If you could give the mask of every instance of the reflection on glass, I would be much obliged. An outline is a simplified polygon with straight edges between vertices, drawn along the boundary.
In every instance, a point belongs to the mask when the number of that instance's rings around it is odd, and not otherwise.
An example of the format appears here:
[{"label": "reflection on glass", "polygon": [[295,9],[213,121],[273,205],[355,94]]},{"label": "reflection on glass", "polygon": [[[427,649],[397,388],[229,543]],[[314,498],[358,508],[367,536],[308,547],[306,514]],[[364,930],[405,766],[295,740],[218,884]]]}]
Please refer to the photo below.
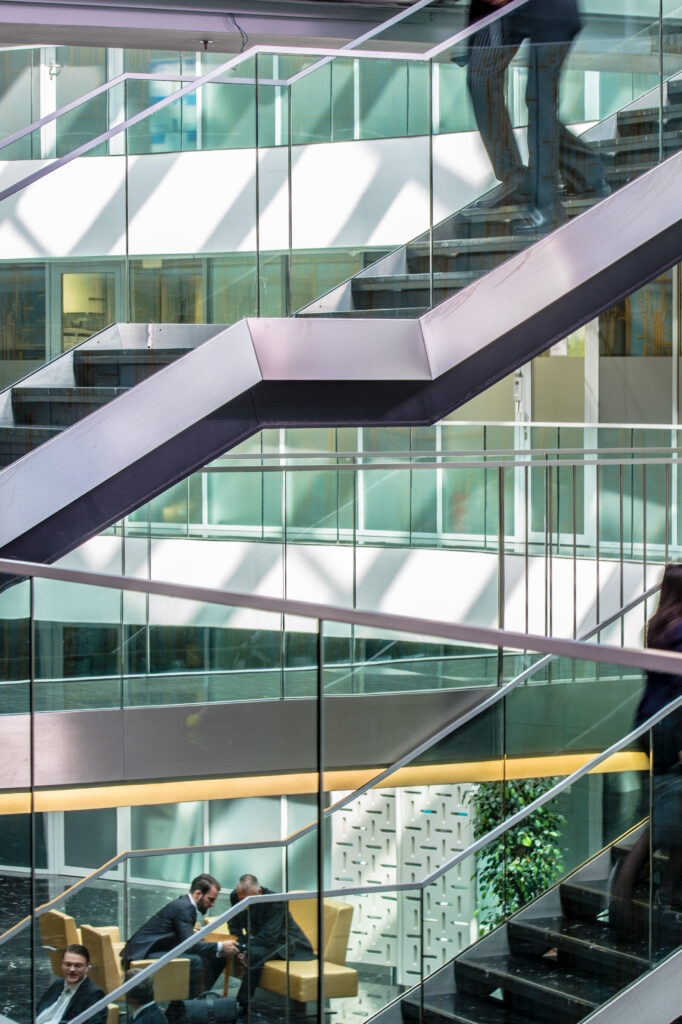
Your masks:
[{"label": "reflection on glass", "polygon": [[100,271],[98,272],[75,272],[61,274],[62,294],[62,350],[64,351],[89,338],[116,320],[116,271]]}]

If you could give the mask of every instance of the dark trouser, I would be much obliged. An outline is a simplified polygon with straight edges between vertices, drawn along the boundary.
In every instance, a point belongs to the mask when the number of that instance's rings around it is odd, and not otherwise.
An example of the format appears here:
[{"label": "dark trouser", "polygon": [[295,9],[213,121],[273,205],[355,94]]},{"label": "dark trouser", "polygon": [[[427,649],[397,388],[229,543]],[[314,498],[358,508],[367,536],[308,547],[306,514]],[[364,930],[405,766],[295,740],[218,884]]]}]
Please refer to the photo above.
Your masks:
[{"label": "dark trouser", "polygon": [[498,180],[503,181],[522,170],[524,166],[506,105],[505,86],[507,68],[518,50],[521,40],[505,35],[496,40],[489,29],[483,29],[473,37],[467,64],[467,83],[479,132]]},{"label": "dark trouser", "polygon": [[528,142],[531,202],[539,208],[550,207],[556,202],[558,172],[571,189],[578,192],[594,189],[604,180],[604,169],[600,158],[562,123],[558,116],[559,83],[562,66],[570,50],[570,43],[553,43],[531,44],[526,99],[528,110]]},{"label": "dark trouser", "polygon": [[237,1000],[241,1005],[246,1006],[253,995],[258,985],[264,964],[270,960],[302,960],[306,961],[316,959],[313,950],[297,946],[289,949],[287,958],[286,943],[275,949],[254,945],[249,945],[248,958],[248,966],[245,971],[237,996]]},{"label": "dark trouser", "polygon": [[[604,170],[600,158],[563,125],[558,116],[558,91],[562,66],[570,50],[570,42],[530,44],[527,90],[530,201],[533,206],[544,208],[552,206],[556,200],[558,171],[571,189],[577,192],[595,189],[604,180]],[[523,164],[505,100],[505,84],[507,70],[522,41],[521,35],[503,27],[498,42],[485,29],[474,36],[468,60],[467,81],[478,129],[497,178],[502,181],[523,170]]]}]

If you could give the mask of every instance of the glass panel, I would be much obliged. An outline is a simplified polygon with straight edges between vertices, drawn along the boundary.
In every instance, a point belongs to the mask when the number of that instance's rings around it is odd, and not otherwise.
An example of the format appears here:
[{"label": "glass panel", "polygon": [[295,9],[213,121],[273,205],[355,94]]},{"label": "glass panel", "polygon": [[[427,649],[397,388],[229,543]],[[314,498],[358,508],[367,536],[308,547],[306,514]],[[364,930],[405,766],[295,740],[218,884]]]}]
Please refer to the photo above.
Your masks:
[{"label": "glass panel", "polygon": [[62,350],[64,351],[85,340],[116,320],[116,271],[99,271],[97,272],[70,272],[61,274],[62,304]]},{"label": "glass panel", "polygon": [[[347,93],[355,95],[353,137],[360,140],[403,136],[411,131],[406,105],[414,99],[409,79],[414,66],[428,102],[419,105],[423,118],[430,105],[434,131],[432,176],[427,182],[418,169],[419,154],[413,143],[410,152],[410,195],[423,184],[438,222],[431,246],[429,212],[400,257],[381,262],[302,310],[309,315],[418,316],[643,172],[677,148],[676,86],[672,80],[664,88],[663,134],[659,140],[657,18],[654,10],[637,18],[610,14],[609,30],[605,32],[602,12],[561,20],[554,11],[537,14],[529,7],[502,15],[493,25],[474,31],[463,48],[442,52],[430,67],[430,78],[422,74],[426,65],[383,61],[334,62],[332,75],[346,64]],[[471,158],[479,169],[475,182],[453,184],[455,162],[447,132],[470,132]],[[430,42],[454,16],[451,11],[418,12],[396,29],[387,30],[387,40],[430,19]],[[299,195],[308,194],[303,168],[294,167],[293,208],[294,245],[308,226]],[[399,210],[402,197],[394,193],[392,177],[383,168],[381,176],[385,199],[377,229],[387,233],[390,213]],[[670,41],[672,33],[664,33],[664,79],[677,73],[680,59]],[[409,214],[400,218],[406,244],[410,220],[417,223],[419,204],[413,200]],[[645,344],[657,347],[657,320],[650,317],[641,333],[653,335]],[[522,153],[513,131],[524,127],[529,157]],[[501,186],[478,201],[495,179]],[[314,219],[317,229],[324,223],[321,209]],[[364,187],[364,202],[371,196],[371,182]],[[380,167],[383,150],[377,148],[374,160]],[[326,210],[335,210],[333,198],[327,199]],[[613,56],[617,51],[619,67],[614,73]],[[294,111],[297,103],[295,86],[291,93]]]},{"label": "glass panel", "polygon": [[[0,52],[0,138],[4,139],[32,123],[39,116],[34,110],[33,87],[37,77],[36,61],[39,61],[39,50],[24,48],[15,50],[9,49]],[[32,152],[31,137],[26,135],[23,139],[0,151],[0,159],[30,159],[41,154]]]},{"label": "glass panel", "polygon": [[[53,71],[55,86],[55,105],[57,110],[106,82],[106,50],[98,47],[58,46],[55,50],[56,63]],[[59,118],[57,124],[56,156],[62,156],[106,131],[108,127],[109,96],[104,92]],[[100,147],[91,151],[89,155],[107,155],[107,144],[103,143]],[[118,91],[114,90],[111,95],[112,100],[116,97]]]}]

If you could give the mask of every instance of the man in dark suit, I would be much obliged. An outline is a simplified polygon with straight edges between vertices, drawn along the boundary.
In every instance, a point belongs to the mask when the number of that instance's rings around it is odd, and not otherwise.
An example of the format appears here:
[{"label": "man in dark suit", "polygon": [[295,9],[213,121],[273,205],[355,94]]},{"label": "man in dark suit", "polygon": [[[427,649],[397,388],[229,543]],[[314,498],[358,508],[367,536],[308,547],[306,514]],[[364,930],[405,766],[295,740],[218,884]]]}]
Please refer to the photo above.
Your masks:
[{"label": "man in dark suit", "polygon": [[[525,4],[474,35],[470,45],[467,79],[478,127],[495,172],[502,185],[493,195],[492,203],[523,202],[528,206],[527,215],[516,225],[516,230],[533,232],[551,230],[566,219],[558,197],[558,174],[573,192],[600,198],[610,193],[601,159],[560,122],[558,111],[560,74],[572,43],[582,24],[576,0],[530,0]],[[528,169],[523,165],[504,98],[505,72],[524,39],[530,42],[526,101],[528,109]],[[510,0],[472,0],[470,11],[471,23],[503,7]]]},{"label": "man in dark suit", "polygon": [[[214,906],[220,891],[220,884],[212,875],[201,874],[192,881],[189,892],[163,907],[135,932],[121,952],[122,960],[125,966],[135,959],[157,958],[175,948],[178,944],[192,935],[198,912],[202,914]],[[190,997],[194,998],[203,992],[210,990],[225,967],[225,959],[237,953],[237,945],[234,941],[228,940],[221,943],[198,942],[180,955],[190,960]]]},{"label": "man in dark suit", "polygon": [[[36,1014],[36,1024],[60,1024],[71,1020],[104,997],[104,993],[87,977],[90,964],[89,950],[80,944],[71,944],[64,950],[62,965],[63,980],[56,981],[44,994],[38,1003]],[[92,1024],[105,1024],[107,1012],[105,1007],[91,1018]]]},{"label": "man in dark suit", "polygon": [[[126,995],[128,1015],[128,1024],[132,1024],[133,1020],[137,1024],[167,1024],[166,1016],[154,1001],[153,982],[150,977],[139,982],[134,988],[130,989]],[[141,973],[139,969],[126,972],[125,980],[127,981]]]},{"label": "man in dark suit", "polygon": [[[242,949],[239,959],[246,970],[236,1000],[245,1009],[258,984],[262,968],[265,962],[272,959],[311,960],[315,958],[311,944],[290,913],[287,901],[254,904],[230,920],[229,924],[232,932],[237,935]],[[236,889],[229,895],[233,906],[248,896],[272,893],[262,886],[254,875],[246,874],[239,879]]]}]

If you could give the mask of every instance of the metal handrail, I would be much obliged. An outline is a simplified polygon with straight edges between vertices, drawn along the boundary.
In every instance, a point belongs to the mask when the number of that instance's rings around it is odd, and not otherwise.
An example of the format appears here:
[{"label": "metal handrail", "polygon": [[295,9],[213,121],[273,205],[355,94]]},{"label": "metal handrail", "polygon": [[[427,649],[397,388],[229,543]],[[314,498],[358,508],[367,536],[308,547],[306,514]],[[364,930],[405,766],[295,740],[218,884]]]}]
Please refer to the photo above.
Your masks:
[{"label": "metal handrail", "polygon": [[[532,456],[526,459],[515,458],[507,460],[496,458],[456,462],[439,462],[439,453],[423,454],[423,458],[430,458],[432,462],[387,462],[332,464],[320,464],[244,466],[238,465],[232,468],[208,465],[197,471],[215,473],[238,471],[246,473],[293,472],[297,471],[308,472],[314,469],[331,471],[352,472],[403,470],[426,471],[468,469],[520,469],[527,468],[537,470],[547,467],[557,469],[602,467],[616,468],[620,465],[629,467],[678,465],[680,460],[678,455],[650,459],[643,457],[580,460],[568,459],[551,460],[538,455],[543,461],[534,461]],[[257,461],[261,456],[242,455],[245,461]],[[322,457],[329,460],[337,457],[328,455]]]},{"label": "metal handrail", "polygon": [[333,605],[225,591],[193,585],[148,580],[73,569],[5,558],[0,560],[0,572],[8,576],[38,578],[96,586],[105,588],[262,611],[378,629],[396,633],[409,633],[443,639],[552,655],[559,657],[608,664],[617,664],[631,668],[682,674],[682,654],[646,652],[640,649],[605,645],[595,646],[586,641],[564,639],[529,633],[453,623],[410,616],[341,608]]},{"label": "metal handrail", "polygon": [[[1,140],[0,150],[18,141],[105,92],[131,80],[197,83],[200,76],[185,74],[170,74],[135,72],[124,72],[94,88]],[[325,51],[328,55],[287,79],[258,79],[259,84],[289,87],[338,56],[344,55],[426,7],[431,5],[436,0],[418,0],[411,5],[362,35],[337,48],[331,48]],[[373,60],[379,55],[389,59],[423,59],[435,56],[459,41],[460,32],[422,54],[410,54],[403,51],[376,51]],[[322,50],[301,47],[269,48],[265,51],[254,46],[238,55],[245,61],[257,53],[270,52],[285,54],[295,53],[316,55]],[[515,9],[526,4],[529,0],[512,0],[503,12],[495,12],[476,22],[476,31],[499,19]],[[256,79],[217,78],[224,84],[256,84]],[[157,104],[150,104],[149,110],[156,109]],[[360,51],[362,55],[370,51]]]},{"label": "metal handrail", "polygon": [[[425,52],[354,50],[363,41],[372,37],[370,33],[339,48],[257,45],[229,59],[215,68],[191,80],[170,95],[160,99],[148,107],[60,157],[51,160],[47,166],[42,167],[10,186],[0,191],[0,202],[13,195],[79,157],[209,83],[217,80],[226,72],[259,55],[298,55],[319,56],[331,60],[352,52],[355,59],[427,62],[442,52],[464,41],[484,27],[504,17],[511,11],[525,5],[530,0],[512,0],[501,9],[460,31]],[[75,101],[35,123],[38,127],[80,104],[111,87],[133,77],[132,73],[125,73],[80,98],[80,103]],[[388,21],[395,23],[433,0],[419,0],[416,4]],[[0,143],[0,149],[35,129],[32,124]],[[282,82],[287,86],[302,77],[303,71]],[[308,75],[317,67],[321,66],[319,62],[304,70]],[[373,34],[383,31],[388,23],[382,23]],[[168,80],[182,80],[185,76],[179,76]]]},{"label": "metal handrail", "polygon": [[457,865],[478,853],[566,790],[609,758],[618,753],[682,706],[682,695],[625,736],[566,777],[537,798],[451,858],[423,879],[413,882],[330,889],[312,893],[291,892],[247,897],[215,918],[177,946],[116,989],[90,1008],[74,1018],[71,1024],[83,1024],[96,1012],[123,995],[132,987],[187,950],[237,914],[259,903],[280,902],[306,898],[341,898],[353,895],[423,891]]}]

